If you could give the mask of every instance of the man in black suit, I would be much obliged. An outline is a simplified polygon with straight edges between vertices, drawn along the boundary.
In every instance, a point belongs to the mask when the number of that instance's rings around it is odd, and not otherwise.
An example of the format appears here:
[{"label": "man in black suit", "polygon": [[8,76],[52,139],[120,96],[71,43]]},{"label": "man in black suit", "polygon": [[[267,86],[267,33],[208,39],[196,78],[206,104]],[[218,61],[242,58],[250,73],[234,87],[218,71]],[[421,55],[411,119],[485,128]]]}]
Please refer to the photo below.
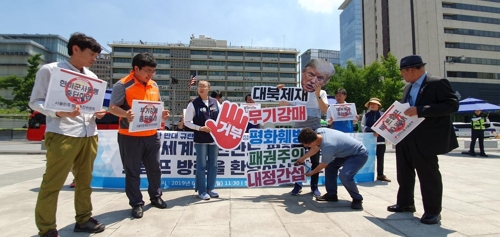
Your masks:
[{"label": "man in black suit", "polygon": [[450,115],[458,110],[459,106],[458,100],[448,80],[428,75],[425,69],[425,64],[419,55],[411,55],[402,59],[400,63],[401,74],[407,83],[404,89],[402,103],[409,103],[411,107],[403,113],[408,116],[416,116],[426,118],[411,133],[396,145],[397,178],[399,185],[397,204],[388,207],[387,210],[391,212],[415,212],[414,197],[415,169],[419,178],[424,209],[424,214],[420,220],[423,224],[436,224],[441,220],[442,194],[443,190],[441,174],[440,174],[437,155],[446,153],[458,147],[458,142],[455,135]]}]

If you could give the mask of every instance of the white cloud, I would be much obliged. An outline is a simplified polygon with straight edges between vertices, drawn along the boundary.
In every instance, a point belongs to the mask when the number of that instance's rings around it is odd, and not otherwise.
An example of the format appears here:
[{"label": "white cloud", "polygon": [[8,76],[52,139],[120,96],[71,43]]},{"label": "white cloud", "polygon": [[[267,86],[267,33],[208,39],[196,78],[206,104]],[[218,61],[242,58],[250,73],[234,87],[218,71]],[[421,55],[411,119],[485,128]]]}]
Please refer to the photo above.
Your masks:
[{"label": "white cloud", "polygon": [[344,1],[345,0],[298,0],[299,5],[303,8],[308,11],[322,13],[330,14],[340,6]]}]

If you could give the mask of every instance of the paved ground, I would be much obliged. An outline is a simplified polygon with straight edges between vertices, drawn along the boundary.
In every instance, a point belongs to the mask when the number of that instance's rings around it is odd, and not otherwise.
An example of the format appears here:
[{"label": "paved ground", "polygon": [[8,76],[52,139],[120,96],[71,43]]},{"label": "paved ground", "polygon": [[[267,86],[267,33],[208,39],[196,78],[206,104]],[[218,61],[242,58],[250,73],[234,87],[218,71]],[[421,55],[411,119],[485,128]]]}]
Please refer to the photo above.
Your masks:
[{"label": "paved ground", "polygon": [[[460,154],[461,148],[440,158],[440,165],[444,183],[443,218],[440,224],[431,226],[420,224],[419,219],[423,212],[418,182],[416,189],[417,213],[389,213],[385,208],[395,202],[397,189],[394,152],[389,151],[386,155],[386,175],[394,181],[390,183],[376,182],[359,184],[360,191],[364,198],[364,211],[355,211],[350,208],[350,197],[343,187],[339,187],[339,203],[316,202],[307,192],[297,197],[289,196],[290,187],[250,189],[242,188],[218,189],[221,198],[203,202],[197,198],[193,190],[166,190],[163,196],[169,207],[163,210],[146,206],[143,219],[134,219],[130,217],[130,208],[125,193],[120,190],[95,190],[93,194],[94,216],[100,221],[107,225],[107,230],[94,236],[274,236],[453,236],[500,236],[500,150],[487,150],[490,158],[473,158]],[[0,167],[0,230],[1,236],[35,236],[38,232],[35,225],[33,212],[39,187],[44,170],[45,158],[40,152],[40,144],[23,141],[0,142]],[[72,232],[74,224],[73,191],[68,186],[72,177],[68,177],[66,185],[60,193],[57,217],[61,236],[90,236]],[[148,192],[143,192],[146,198]]]}]

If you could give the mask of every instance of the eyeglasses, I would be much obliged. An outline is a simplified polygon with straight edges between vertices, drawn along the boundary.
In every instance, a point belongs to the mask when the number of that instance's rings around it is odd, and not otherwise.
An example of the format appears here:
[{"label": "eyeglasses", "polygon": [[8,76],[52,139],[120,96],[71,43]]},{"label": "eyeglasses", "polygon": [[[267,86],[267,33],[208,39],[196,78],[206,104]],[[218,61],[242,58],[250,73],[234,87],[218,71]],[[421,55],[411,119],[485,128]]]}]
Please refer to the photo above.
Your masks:
[{"label": "eyeglasses", "polygon": [[156,70],[152,70],[148,69],[149,70],[144,69],[140,69],[143,71],[148,74],[156,74]]}]

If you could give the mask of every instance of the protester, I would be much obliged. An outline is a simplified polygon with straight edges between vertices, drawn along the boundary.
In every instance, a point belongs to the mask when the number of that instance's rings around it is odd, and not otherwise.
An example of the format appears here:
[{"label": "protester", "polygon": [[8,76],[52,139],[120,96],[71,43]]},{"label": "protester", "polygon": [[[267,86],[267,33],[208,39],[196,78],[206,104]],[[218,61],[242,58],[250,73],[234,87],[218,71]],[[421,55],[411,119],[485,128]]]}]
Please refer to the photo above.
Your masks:
[{"label": "protester", "polygon": [[[336,106],[330,106],[328,109],[326,118],[328,123],[333,129],[341,131],[347,133],[353,133],[354,131],[354,125],[357,121],[357,119],[352,121],[348,120],[340,121],[334,121],[334,117],[332,115],[334,111],[335,107]],[[338,88],[335,93],[335,98],[337,102],[337,104],[342,104],[346,103],[345,99],[347,98],[347,92],[346,90],[342,88]]]},{"label": "protester", "polygon": [[361,124],[364,132],[371,132],[376,137],[377,141],[376,151],[377,165],[377,180],[391,182],[391,180],[387,178],[384,174],[384,157],[386,149],[386,145],[385,140],[382,136],[380,136],[375,132],[371,128],[375,123],[383,114],[380,110],[382,106],[380,99],[376,98],[371,98],[366,104],[365,102],[365,107],[371,110],[363,115]]},{"label": "protester", "polygon": [[[211,198],[218,198],[219,194],[214,191],[217,174],[218,163],[217,163],[219,148],[210,134],[212,130],[204,124],[207,120],[211,119],[216,121],[219,115],[220,110],[220,106],[217,100],[208,96],[208,93],[210,89],[210,83],[204,80],[198,81],[198,97],[188,104],[186,111],[184,125],[194,130],[194,145],[196,152],[196,185],[195,189],[198,193],[198,197],[203,200],[208,200]],[[207,175],[205,178],[205,171],[207,171]],[[208,159],[208,166],[207,163],[207,157]]]},{"label": "protester", "polygon": [[299,142],[304,146],[310,148],[309,152],[307,153],[296,162],[299,164],[303,163],[309,156],[318,152],[321,150],[322,154],[321,163],[315,168],[305,175],[308,176],[318,174],[321,170],[325,169],[325,185],[327,192],[320,201],[329,201],[338,202],[337,189],[337,176],[352,198],[351,209],[363,210],[362,203],[363,197],[359,193],[354,177],[367,161],[368,157],[368,153],[366,147],[359,141],[345,133],[327,128],[319,128],[315,131],[310,128],[303,128],[298,137]]},{"label": "protester", "polygon": [[396,145],[397,178],[399,185],[396,204],[386,208],[391,212],[415,212],[414,192],[415,182],[415,169],[418,174],[424,209],[424,213],[420,220],[423,224],[437,224],[441,218],[443,184],[438,162],[438,155],[446,153],[458,147],[458,143],[451,120],[451,114],[458,110],[459,104],[456,96],[448,80],[428,75],[425,69],[425,64],[420,56],[412,55],[403,58],[400,62],[401,75],[408,84],[404,88],[402,103],[409,103],[411,107],[404,111],[405,116],[417,116],[425,119]]},{"label": "protester", "polygon": [[217,100],[219,104],[220,107],[220,103],[221,105],[223,101],[222,100],[222,94],[219,90],[215,90],[211,92],[211,97]]},{"label": "protester", "polygon": [[75,217],[76,223],[74,227],[74,232],[83,232],[96,233],[104,231],[105,226],[92,217],[92,211],[91,196],[92,190],[90,186],[94,161],[96,157],[98,141],[96,119],[102,118],[106,112],[102,110],[93,114],[81,114],[79,105],[74,105],[74,109],[70,112],[55,111],[44,108],[50,80],[58,80],[58,78],[51,78],[53,68],[61,68],[84,74],[88,77],[97,78],[95,74],[88,69],[95,61],[101,50],[100,44],[93,38],[81,33],[74,33],[70,38],[67,46],[70,57],[67,61],[57,62],[43,65],[37,73],[29,104],[30,108],[41,113],[46,116],[45,144],[47,149],[46,158],[46,168],[40,188],[35,209],[35,220],[40,236],[58,236],[56,221],[57,202],[59,193],[70,171],[73,167],[74,180],[76,184],[74,193]]},{"label": "protester", "polygon": [[[325,113],[328,109],[327,91],[321,90],[321,87],[325,85],[329,82],[331,76],[335,75],[335,71],[333,64],[323,59],[312,59],[302,70],[302,89],[308,92],[308,101],[304,103],[280,101],[280,106],[294,105],[305,105],[307,109],[307,117],[306,121],[300,122],[296,122],[293,127],[296,128],[302,128],[309,127],[313,129],[321,128],[321,115]],[[310,186],[312,194],[317,198],[322,199],[321,194],[318,188],[318,184],[319,174],[314,174],[311,178],[311,186]],[[313,170],[319,165],[319,152],[310,156],[311,164]],[[289,193],[293,195],[297,195],[302,192],[302,183],[295,183],[293,190]],[[277,86],[280,90],[285,85],[281,84]],[[303,147],[300,145],[294,145],[294,147]]]},{"label": "protester", "polygon": [[[248,124],[245,132],[248,133],[250,129],[260,128],[260,124],[257,124],[255,125],[249,122]],[[245,101],[245,103],[249,104],[253,104],[256,102],[252,99],[251,94],[247,94],[244,99]]]},{"label": "protester", "polygon": [[[121,79],[114,85],[110,102],[110,112],[120,118],[118,133],[118,142],[120,154],[125,174],[125,191],[132,209],[131,215],[136,218],[143,218],[143,207],[145,203],[140,189],[141,177],[141,162],[144,166],[148,180],[148,192],[150,199],[152,205],[163,210],[167,205],[162,198],[161,181],[161,174],[159,153],[160,147],[160,139],[157,135],[157,129],[134,132],[129,131],[130,122],[134,119],[135,115],[132,110],[132,104],[134,100],[160,101],[160,93],[157,83],[151,79],[155,74],[155,70],[157,63],[152,54],[144,52],[136,55],[132,60],[132,69],[128,76]],[[162,120],[165,121],[170,115],[168,110],[164,110],[162,114]]]}]

